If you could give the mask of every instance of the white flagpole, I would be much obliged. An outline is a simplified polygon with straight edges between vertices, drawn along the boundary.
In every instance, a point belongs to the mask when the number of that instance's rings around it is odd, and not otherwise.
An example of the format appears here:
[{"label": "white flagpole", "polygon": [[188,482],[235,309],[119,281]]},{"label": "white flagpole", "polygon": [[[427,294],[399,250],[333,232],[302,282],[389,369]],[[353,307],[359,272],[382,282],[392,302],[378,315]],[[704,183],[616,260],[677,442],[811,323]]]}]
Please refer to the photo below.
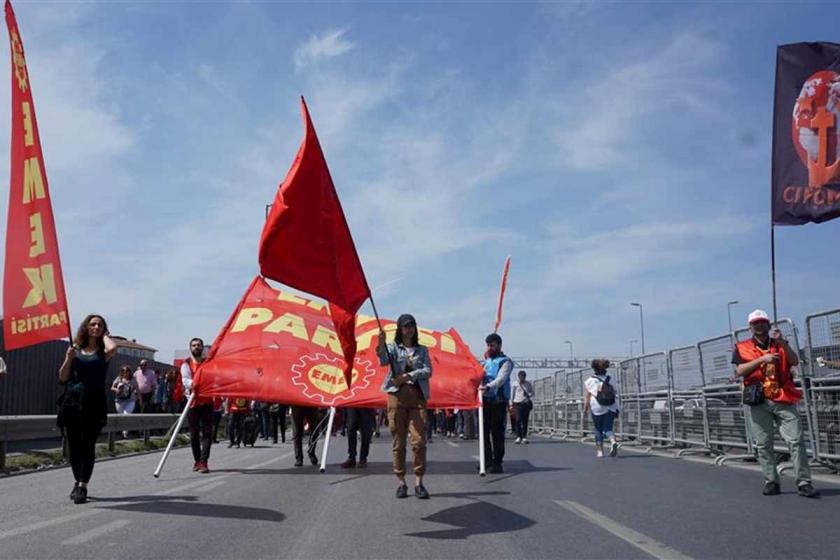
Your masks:
[{"label": "white flagpole", "polygon": [[169,455],[189,409],[194,397],[194,393],[191,393],[185,406],[176,424],[170,439],[157,467],[153,474],[154,478],[158,478]]},{"label": "white flagpole", "polygon": [[480,407],[478,411],[478,419],[479,459],[480,463],[479,466],[479,473],[482,478],[486,475],[485,458],[484,424],[483,411],[483,393],[480,388],[478,391]]},{"label": "white flagpole", "polygon": [[328,422],[326,433],[324,446],[322,452],[321,464],[319,469],[320,473],[324,473],[326,465],[327,457],[329,446],[332,429],[336,411],[336,407],[330,407]]}]

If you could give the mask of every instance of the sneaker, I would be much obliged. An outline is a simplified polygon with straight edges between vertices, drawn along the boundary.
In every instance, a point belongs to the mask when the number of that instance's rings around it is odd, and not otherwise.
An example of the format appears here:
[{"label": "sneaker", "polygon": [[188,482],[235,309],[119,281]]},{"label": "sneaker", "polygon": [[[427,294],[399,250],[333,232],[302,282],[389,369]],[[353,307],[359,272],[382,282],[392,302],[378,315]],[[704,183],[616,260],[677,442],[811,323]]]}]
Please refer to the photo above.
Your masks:
[{"label": "sneaker", "polygon": [[234,443],[230,442],[232,443],[229,443],[228,448],[232,448],[234,447]]},{"label": "sneaker", "polygon": [[75,482],[72,490],[70,494],[70,500],[74,500],[78,492],[79,487],[79,483]]},{"label": "sneaker", "polygon": [[303,462],[302,458],[297,458],[294,463],[294,466],[297,467],[301,467],[303,466]]},{"label": "sneaker", "polygon": [[618,453],[619,446],[617,442],[615,442],[615,441],[611,443],[609,455],[612,457],[616,457]]},{"label": "sneaker", "polygon": [[422,484],[421,485],[415,486],[415,496],[419,499],[429,499],[429,493]]},{"label": "sneaker", "polygon": [[201,463],[199,462],[201,461],[196,461],[196,463],[195,461],[192,469],[194,473],[195,472],[199,471]]},{"label": "sneaker", "polygon": [[207,462],[201,462],[199,465],[198,472],[204,474],[210,473],[210,471]]},{"label": "sneaker", "polygon": [[399,499],[406,498],[407,496],[407,487],[404,483],[400,485],[399,485],[396,491],[396,497]]},{"label": "sneaker", "polygon": [[805,483],[798,486],[798,495],[809,498],[818,498],[821,494],[809,483]]},{"label": "sneaker", "polygon": [[502,465],[492,465],[487,471],[491,474],[500,474],[504,472]]},{"label": "sneaker", "polygon": [[527,438],[522,438],[522,443],[525,444],[529,444],[529,442]]},{"label": "sneaker", "polygon": [[596,458],[602,458],[604,457],[604,453],[602,449],[598,448],[596,452]]},{"label": "sneaker", "polygon": [[522,438],[518,437],[517,437],[514,443],[517,444],[523,443],[522,442]]},{"label": "sneaker", "polygon": [[310,451],[308,454],[310,461],[312,465],[318,465],[319,462],[316,454],[314,451]]},{"label": "sneaker", "polygon": [[765,483],[762,494],[766,496],[772,495],[776,495],[780,494],[780,487],[778,483],[771,481]]},{"label": "sneaker", "polygon": [[360,459],[358,463],[358,468],[367,468],[367,460],[365,459]]},{"label": "sneaker", "polygon": [[87,488],[79,486],[79,487],[74,498],[74,504],[83,504],[87,502]]},{"label": "sneaker", "polygon": [[348,469],[355,468],[357,464],[355,458],[352,458],[352,457],[347,459],[347,460],[340,464],[340,468],[344,469]]}]

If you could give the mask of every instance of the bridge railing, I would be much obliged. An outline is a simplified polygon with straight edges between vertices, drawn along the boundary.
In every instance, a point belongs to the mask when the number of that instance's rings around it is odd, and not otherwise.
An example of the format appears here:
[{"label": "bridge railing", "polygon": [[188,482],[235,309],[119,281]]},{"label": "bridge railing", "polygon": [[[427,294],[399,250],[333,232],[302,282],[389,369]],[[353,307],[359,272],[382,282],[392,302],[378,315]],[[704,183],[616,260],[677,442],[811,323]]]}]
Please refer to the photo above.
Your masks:
[{"label": "bridge railing", "polygon": [[[56,426],[56,415],[22,415],[20,416],[0,416],[0,471],[5,469],[6,457],[8,442],[58,438],[62,438],[62,431]],[[169,430],[177,422],[178,414],[109,414],[106,425],[102,431],[108,443],[110,452],[115,450],[116,434],[126,431],[139,433],[148,446],[152,430]],[[182,430],[186,430],[186,422]]]},{"label": "bridge railing", "polygon": [[[620,412],[615,431],[624,442],[673,447],[718,455],[723,458],[755,456],[753,440],[747,419],[750,410],[741,401],[742,386],[735,378],[732,360],[734,344],[751,336],[749,329],[742,328],[730,333],[700,341],[695,344],[620,361],[609,371],[619,395]],[[797,406],[807,450],[815,460],[825,463],[840,463],[840,309],[833,309],[806,316],[806,342],[802,344],[795,324],[788,318],[776,323],[800,358],[800,364],[794,369],[795,381],[804,396]],[[534,421],[535,428],[564,437],[586,438],[590,430],[591,420],[583,414],[584,382],[592,373],[588,368],[569,372],[556,372],[539,392],[534,406],[540,410]],[[788,452],[785,442],[777,436],[773,446],[780,453]]]}]

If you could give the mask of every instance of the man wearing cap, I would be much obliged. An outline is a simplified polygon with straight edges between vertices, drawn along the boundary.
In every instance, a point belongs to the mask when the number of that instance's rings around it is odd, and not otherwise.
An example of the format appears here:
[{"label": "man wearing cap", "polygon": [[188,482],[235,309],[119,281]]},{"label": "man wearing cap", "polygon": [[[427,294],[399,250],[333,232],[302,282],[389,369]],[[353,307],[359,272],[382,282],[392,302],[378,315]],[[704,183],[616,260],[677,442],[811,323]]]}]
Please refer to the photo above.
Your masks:
[{"label": "man wearing cap", "polygon": [[778,328],[771,329],[769,317],[763,310],[757,309],[748,315],[749,326],[753,336],[749,340],[737,343],[733,353],[732,362],[736,367],[736,376],[743,379],[745,402],[748,406],[748,418],[765,481],[763,495],[776,495],[780,493],[780,477],[776,467],[776,460],[774,448],[774,432],[776,427],[789,448],[799,495],[814,499],[820,495],[811,485],[811,476],[797,405],[802,396],[801,391],[795,386],[791,369],[799,363],[797,352],[793,350]]}]

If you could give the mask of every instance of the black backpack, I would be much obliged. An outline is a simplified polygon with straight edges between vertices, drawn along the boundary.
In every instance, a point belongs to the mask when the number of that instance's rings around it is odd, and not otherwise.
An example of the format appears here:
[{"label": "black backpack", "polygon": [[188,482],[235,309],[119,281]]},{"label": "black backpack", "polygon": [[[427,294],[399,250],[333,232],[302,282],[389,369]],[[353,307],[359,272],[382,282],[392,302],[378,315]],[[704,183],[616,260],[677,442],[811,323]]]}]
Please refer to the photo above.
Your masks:
[{"label": "black backpack", "polygon": [[610,377],[608,374],[598,391],[595,397],[598,403],[603,406],[610,406],[616,403],[616,395],[615,390],[610,383]]}]

